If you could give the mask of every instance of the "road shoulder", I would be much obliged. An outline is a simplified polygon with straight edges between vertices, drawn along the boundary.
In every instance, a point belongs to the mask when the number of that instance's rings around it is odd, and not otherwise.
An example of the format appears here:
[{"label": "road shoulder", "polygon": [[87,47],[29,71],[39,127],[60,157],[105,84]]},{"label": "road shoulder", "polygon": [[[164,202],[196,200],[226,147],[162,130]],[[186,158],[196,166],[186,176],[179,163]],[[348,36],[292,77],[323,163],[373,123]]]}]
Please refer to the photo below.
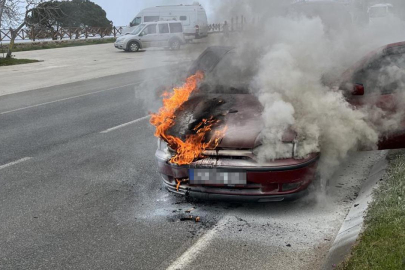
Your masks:
[{"label": "road shoulder", "polygon": [[365,213],[373,199],[373,191],[384,176],[385,175],[388,163],[386,158],[388,152],[384,151],[383,155],[377,163],[373,166],[367,179],[362,185],[358,196],[346,217],[339,231],[329,252],[323,269],[334,269],[336,265],[343,261],[345,257],[349,254],[352,247],[356,241],[363,227]]}]

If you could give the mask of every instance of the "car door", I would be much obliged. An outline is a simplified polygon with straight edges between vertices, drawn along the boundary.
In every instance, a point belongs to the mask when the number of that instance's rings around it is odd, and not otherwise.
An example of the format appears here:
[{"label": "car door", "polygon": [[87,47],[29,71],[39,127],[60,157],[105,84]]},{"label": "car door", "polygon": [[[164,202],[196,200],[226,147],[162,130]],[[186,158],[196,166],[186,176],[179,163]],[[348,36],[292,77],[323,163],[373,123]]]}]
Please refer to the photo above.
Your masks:
[{"label": "car door", "polygon": [[158,40],[157,25],[158,24],[150,24],[142,31],[140,39],[142,43],[143,47],[148,47],[155,46],[155,42],[156,44]]},{"label": "car door", "polygon": [[158,23],[159,35],[159,46],[167,46],[170,38],[170,32],[168,23],[160,23],[159,25]]},{"label": "car door", "polygon": [[405,148],[405,102],[403,101],[405,96],[405,45],[389,47],[371,56],[369,61],[365,61],[364,64],[357,68],[351,77],[350,85],[362,88],[361,93],[354,91],[352,96],[348,96],[348,101],[355,107],[367,107],[368,118],[371,123],[379,132],[380,136],[380,140],[378,145],[379,149],[388,149]]}]

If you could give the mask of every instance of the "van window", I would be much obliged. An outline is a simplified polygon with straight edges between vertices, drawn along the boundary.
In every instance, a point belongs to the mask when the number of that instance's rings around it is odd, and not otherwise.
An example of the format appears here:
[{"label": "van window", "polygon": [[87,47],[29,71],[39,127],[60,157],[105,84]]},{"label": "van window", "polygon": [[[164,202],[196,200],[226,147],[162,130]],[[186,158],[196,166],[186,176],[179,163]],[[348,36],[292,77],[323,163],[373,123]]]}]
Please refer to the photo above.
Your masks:
[{"label": "van window", "polygon": [[159,21],[160,16],[145,16],[144,18],[144,22],[152,22]]},{"label": "van window", "polygon": [[163,33],[169,33],[169,28],[168,24],[159,24],[159,33],[165,34]]},{"label": "van window", "polygon": [[187,16],[180,16],[180,21],[186,21],[187,20]]},{"label": "van window", "polygon": [[153,24],[149,25],[145,28],[143,32],[148,35],[152,34],[156,34],[157,33],[156,28],[156,24]]},{"label": "van window", "polygon": [[173,33],[179,33],[183,32],[182,25],[181,23],[170,23],[170,32]]}]

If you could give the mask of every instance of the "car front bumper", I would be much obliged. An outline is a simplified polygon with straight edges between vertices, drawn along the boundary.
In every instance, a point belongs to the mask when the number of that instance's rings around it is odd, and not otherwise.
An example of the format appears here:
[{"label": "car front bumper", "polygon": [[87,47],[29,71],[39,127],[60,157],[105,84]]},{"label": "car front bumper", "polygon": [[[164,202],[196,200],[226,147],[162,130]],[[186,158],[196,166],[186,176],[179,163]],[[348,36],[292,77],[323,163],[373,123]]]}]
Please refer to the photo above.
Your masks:
[{"label": "car front bumper", "polygon": [[[319,158],[319,154],[315,153],[310,155],[304,159],[283,159],[264,163],[259,163],[253,160],[247,160],[229,159],[221,157],[203,159],[186,166],[179,166],[169,163],[167,154],[157,149],[156,155],[158,170],[163,179],[163,182],[168,190],[175,193],[202,199],[225,200],[252,201],[258,202],[271,201],[281,201],[296,198],[305,193],[315,176]],[[187,182],[189,175],[189,169],[197,169],[207,169],[236,170],[246,172],[247,181],[247,185],[192,185]],[[177,190],[177,180],[182,182]]]},{"label": "car front bumper", "polygon": [[116,43],[118,42],[114,43],[115,48],[124,50],[125,48],[126,50],[126,46],[125,43]]}]

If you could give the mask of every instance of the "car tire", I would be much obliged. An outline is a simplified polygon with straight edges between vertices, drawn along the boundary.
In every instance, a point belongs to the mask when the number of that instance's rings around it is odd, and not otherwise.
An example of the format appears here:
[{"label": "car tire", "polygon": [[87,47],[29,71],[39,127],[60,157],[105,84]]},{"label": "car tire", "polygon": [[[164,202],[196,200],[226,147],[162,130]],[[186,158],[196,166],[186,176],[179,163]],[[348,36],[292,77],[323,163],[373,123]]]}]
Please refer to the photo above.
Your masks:
[{"label": "car tire", "polygon": [[175,39],[170,40],[169,44],[169,48],[172,50],[179,50],[181,46],[181,43],[179,39],[175,38]]},{"label": "car tire", "polygon": [[128,44],[128,48],[127,51],[132,52],[138,52],[140,48],[140,46],[138,42],[134,41],[133,41]]}]

